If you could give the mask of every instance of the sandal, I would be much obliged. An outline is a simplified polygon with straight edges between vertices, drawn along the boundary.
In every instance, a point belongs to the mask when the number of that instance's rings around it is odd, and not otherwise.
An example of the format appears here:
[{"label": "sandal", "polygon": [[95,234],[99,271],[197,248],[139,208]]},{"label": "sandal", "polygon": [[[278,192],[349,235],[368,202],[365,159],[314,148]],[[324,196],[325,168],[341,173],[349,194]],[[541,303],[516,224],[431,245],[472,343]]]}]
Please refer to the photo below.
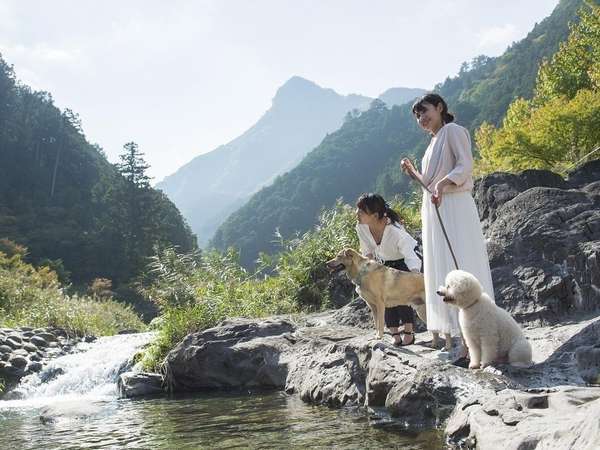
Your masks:
[{"label": "sandal", "polygon": [[408,335],[412,335],[412,339],[410,342],[406,343],[405,343],[401,341],[398,343],[394,343],[395,346],[400,347],[404,346],[413,345],[415,342],[416,337],[414,332],[409,332],[404,331],[396,333],[398,335],[403,334]]},{"label": "sandal", "polygon": [[468,368],[470,361],[469,357],[468,356],[464,356],[460,357],[453,361],[452,362],[451,364],[462,368]]}]

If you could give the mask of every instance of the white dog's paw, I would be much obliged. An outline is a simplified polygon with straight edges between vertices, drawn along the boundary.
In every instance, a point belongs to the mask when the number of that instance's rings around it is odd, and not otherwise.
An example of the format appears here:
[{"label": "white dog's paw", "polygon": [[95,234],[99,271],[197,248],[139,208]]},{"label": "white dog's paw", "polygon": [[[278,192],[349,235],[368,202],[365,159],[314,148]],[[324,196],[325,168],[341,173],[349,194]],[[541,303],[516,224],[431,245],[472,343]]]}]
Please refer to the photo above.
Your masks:
[{"label": "white dog's paw", "polygon": [[471,361],[468,367],[470,368],[468,369],[478,369],[480,368],[480,364],[478,362],[472,361]]}]

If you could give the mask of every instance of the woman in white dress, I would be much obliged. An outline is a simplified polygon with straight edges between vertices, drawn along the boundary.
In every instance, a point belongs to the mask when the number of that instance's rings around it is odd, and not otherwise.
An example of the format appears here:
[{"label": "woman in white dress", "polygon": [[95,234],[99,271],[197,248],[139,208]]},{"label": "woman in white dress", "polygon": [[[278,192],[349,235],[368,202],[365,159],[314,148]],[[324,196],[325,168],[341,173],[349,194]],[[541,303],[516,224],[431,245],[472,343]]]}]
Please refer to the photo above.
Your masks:
[{"label": "woman in white dress", "polygon": [[[481,281],[484,290],[494,301],[494,293],[486,246],[478,213],[471,192],[473,187],[471,142],[469,132],[463,127],[453,123],[454,118],[442,97],[436,94],[427,94],[414,103],[412,110],[420,126],[433,136],[422,160],[422,173],[418,172],[408,158],[402,159],[401,168],[421,180],[431,193],[423,189],[422,214],[422,233],[428,329],[434,332],[434,342],[440,332],[446,336],[446,351],[451,349],[451,337],[460,335],[457,308],[445,304],[436,292],[438,287],[444,284],[446,274],[456,268],[435,210],[437,205],[460,269],[471,273]],[[462,357],[467,354],[463,345]]]},{"label": "woman in white dress", "polygon": [[[418,243],[406,231],[400,222],[399,216],[380,195],[370,193],[361,195],[357,201],[356,206],[357,223],[356,228],[362,254],[387,266],[398,270],[420,272],[421,268],[421,261],[414,250]],[[413,345],[415,341],[414,330],[414,312],[410,306],[401,305],[385,309],[385,320],[386,326],[392,334],[395,346]],[[404,328],[403,332],[399,331],[400,323]],[[399,337],[404,334],[403,338]]]}]

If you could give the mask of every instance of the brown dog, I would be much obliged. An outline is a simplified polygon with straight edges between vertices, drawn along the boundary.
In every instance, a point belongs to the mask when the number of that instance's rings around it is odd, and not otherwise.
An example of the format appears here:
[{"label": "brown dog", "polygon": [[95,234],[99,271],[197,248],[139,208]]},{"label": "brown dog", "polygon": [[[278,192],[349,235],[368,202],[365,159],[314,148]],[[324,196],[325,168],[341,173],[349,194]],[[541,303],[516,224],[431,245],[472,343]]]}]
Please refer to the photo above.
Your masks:
[{"label": "brown dog", "polygon": [[359,289],[359,295],[364,299],[371,310],[379,338],[383,338],[384,328],[384,318],[385,308],[403,305],[409,305],[413,307],[421,319],[426,322],[425,290],[423,275],[418,273],[400,271],[386,266],[363,256],[354,250],[349,248],[340,251],[335,258],[327,262],[328,268],[332,271],[345,270],[352,281]]}]

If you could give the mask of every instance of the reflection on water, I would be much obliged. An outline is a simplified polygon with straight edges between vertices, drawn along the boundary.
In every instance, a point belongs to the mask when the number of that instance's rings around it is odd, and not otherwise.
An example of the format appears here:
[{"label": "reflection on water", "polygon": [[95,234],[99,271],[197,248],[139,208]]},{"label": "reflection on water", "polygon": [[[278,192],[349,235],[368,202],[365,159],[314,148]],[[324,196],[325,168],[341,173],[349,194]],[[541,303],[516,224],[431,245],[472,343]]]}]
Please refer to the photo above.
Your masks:
[{"label": "reflection on water", "polygon": [[44,424],[40,419],[42,409],[33,407],[0,409],[0,448],[23,449],[77,448],[155,448],[178,449],[213,448],[303,448],[308,447],[335,448],[375,448],[438,449],[444,447],[439,433],[431,432],[413,436],[387,428],[383,430],[370,426],[363,409],[334,410],[324,407],[307,405],[297,398],[278,393],[228,394],[219,393],[180,397],[137,400],[122,400],[100,401],[91,406],[89,401],[82,407],[90,412],[81,419],[82,404],[75,408],[77,418],[60,416]]}]

